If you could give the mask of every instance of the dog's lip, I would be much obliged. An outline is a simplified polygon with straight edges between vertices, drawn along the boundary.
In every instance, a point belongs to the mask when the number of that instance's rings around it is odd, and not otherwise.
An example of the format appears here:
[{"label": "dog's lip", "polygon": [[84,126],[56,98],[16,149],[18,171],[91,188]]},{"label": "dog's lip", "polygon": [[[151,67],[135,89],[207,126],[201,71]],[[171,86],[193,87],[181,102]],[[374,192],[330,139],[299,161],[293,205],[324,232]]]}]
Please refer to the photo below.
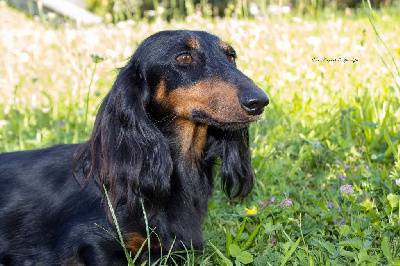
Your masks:
[{"label": "dog's lip", "polygon": [[223,129],[230,129],[232,130],[237,129],[241,129],[249,126],[250,123],[258,120],[259,119],[259,115],[253,116],[248,116],[248,117],[236,120],[228,121],[220,121],[215,119],[209,115],[202,111],[198,110],[192,110],[190,120],[201,123],[217,127]]},{"label": "dog's lip", "polygon": [[249,126],[250,122],[226,122],[222,123],[216,122],[210,122],[209,125],[214,126],[221,129],[230,130],[234,130],[241,129],[245,128]]}]

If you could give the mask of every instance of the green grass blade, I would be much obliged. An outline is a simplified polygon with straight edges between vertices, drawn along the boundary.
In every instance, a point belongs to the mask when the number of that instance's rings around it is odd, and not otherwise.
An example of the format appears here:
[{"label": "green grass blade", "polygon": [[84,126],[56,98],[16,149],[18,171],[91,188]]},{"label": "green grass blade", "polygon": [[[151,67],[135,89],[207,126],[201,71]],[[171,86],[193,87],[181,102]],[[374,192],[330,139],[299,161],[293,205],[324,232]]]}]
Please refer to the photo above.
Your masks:
[{"label": "green grass blade", "polygon": [[237,246],[238,241],[244,230],[246,223],[247,217],[244,217],[243,221],[238,233],[236,235],[232,243],[232,244],[236,244]]},{"label": "green grass blade", "polygon": [[84,129],[84,133],[85,131],[87,126],[87,122],[89,109],[89,103],[91,87],[93,82],[94,75],[96,71],[97,64],[95,61],[94,65],[90,80],[89,87],[88,85],[88,90],[85,104],[86,104],[85,114]]},{"label": "green grass blade", "polygon": [[223,254],[215,245],[214,246],[210,240],[209,242],[210,244],[222,260],[229,266],[233,266],[233,263],[225,256]]},{"label": "green grass blade", "polygon": [[229,249],[232,242],[232,236],[230,232],[230,229],[227,223],[226,228],[226,256],[229,257],[230,255]]},{"label": "green grass blade", "polygon": [[[381,41],[385,48],[388,52],[397,71],[397,74],[400,75],[400,72],[395,60],[390,50],[382,39],[379,33],[376,28],[374,23],[371,18],[374,18],[371,5],[370,0],[367,0],[368,4],[369,10],[370,11],[367,16],[373,28],[376,35],[380,41]],[[363,0],[363,4],[364,2],[366,0]],[[365,9],[365,4],[364,7]]]},{"label": "green grass blade", "polygon": [[248,238],[246,242],[242,245],[242,250],[246,250],[252,243],[257,234],[258,234],[259,230],[263,224],[264,222],[264,220],[261,220],[258,226],[254,229],[252,233]]},{"label": "green grass blade", "polygon": [[385,129],[383,133],[384,137],[385,140],[389,147],[385,153],[386,158],[387,157],[391,154],[393,154],[396,159],[397,157],[397,150],[390,138],[388,131]]},{"label": "green grass blade", "polygon": [[123,237],[119,227],[115,213],[111,202],[108,195],[105,185],[103,185],[103,189],[104,189],[108,205],[117,231],[119,239],[119,243],[120,243],[123,249],[128,262],[129,262],[129,265],[133,265],[132,259],[128,251],[125,246]]},{"label": "green grass blade", "polygon": [[[366,7],[365,6],[365,0],[364,0],[363,1],[364,10],[366,11],[368,19],[374,31],[377,38],[384,46],[386,50],[389,54],[392,61],[396,69],[398,77],[399,75],[400,77],[400,72],[392,53],[385,43],[382,39],[380,35],[375,26],[375,24],[373,21],[374,18],[371,5],[370,0],[366,0],[367,1],[369,10],[367,11]],[[394,87],[398,98],[400,99],[400,87],[396,80],[395,76],[391,70],[388,66],[384,58],[383,57],[381,52],[375,43],[373,43],[373,44],[381,59],[381,60],[391,75],[394,80],[395,84],[395,86]]]},{"label": "green grass blade", "polygon": [[[145,224],[146,226],[146,231],[148,242],[147,240],[148,246],[148,250],[150,251],[151,250],[150,235],[148,221],[145,208],[144,205],[142,197],[140,200],[143,212]],[[148,252],[148,257],[149,255],[148,259],[150,264],[151,255],[150,252]]]},{"label": "green grass blade", "polygon": [[285,256],[281,263],[281,266],[284,266],[288,260],[289,260],[293,253],[296,249],[299,244],[301,239],[299,237],[298,240],[294,243],[289,251]]},{"label": "green grass blade", "polygon": [[381,246],[383,253],[389,262],[391,263],[393,262],[392,253],[391,255],[390,248],[388,239],[385,235],[385,237],[383,237],[381,244]]}]

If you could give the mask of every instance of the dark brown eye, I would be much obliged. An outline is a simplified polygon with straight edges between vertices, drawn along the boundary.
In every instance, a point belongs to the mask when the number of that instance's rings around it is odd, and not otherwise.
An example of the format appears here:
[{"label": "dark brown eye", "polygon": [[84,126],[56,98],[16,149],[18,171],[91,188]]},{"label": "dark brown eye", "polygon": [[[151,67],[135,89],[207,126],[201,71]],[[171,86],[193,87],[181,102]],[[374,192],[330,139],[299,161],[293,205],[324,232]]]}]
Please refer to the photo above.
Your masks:
[{"label": "dark brown eye", "polygon": [[236,58],[232,55],[228,55],[228,60],[231,62],[233,62],[235,59]]},{"label": "dark brown eye", "polygon": [[188,53],[185,53],[180,55],[175,59],[179,62],[185,64],[190,64],[193,60],[192,56]]}]

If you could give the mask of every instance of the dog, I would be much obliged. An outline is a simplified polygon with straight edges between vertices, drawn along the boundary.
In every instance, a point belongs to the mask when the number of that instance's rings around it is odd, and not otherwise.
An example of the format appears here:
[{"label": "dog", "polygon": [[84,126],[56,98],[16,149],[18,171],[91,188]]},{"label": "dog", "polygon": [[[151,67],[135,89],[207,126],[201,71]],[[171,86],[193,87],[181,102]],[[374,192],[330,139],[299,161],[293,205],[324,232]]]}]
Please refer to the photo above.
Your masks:
[{"label": "dog", "polygon": [[142,262],[147,260],[147,254],[153,262],[170,251],[201,250],[204,246],[201,227],[213,188],[213,166],[218,163],[221,170],[221,185],[229,198],[244,198],[252,189],[255,177],[251,162],[248,127],[251,122],[258,120],[269,100],[266,94],[235,66],[236,52],[230,45],[212,34],[201,31],[178,30],[157,32],[143,41],[124,67],[120,69],[112,87],[100,106],[90,139],[83,144],[59,145],[44,149],[0,154],[0,265],[127,265],[126,256],[120,242],[116,240],[118,224],[125,249],[132,254],[139,253]]}]

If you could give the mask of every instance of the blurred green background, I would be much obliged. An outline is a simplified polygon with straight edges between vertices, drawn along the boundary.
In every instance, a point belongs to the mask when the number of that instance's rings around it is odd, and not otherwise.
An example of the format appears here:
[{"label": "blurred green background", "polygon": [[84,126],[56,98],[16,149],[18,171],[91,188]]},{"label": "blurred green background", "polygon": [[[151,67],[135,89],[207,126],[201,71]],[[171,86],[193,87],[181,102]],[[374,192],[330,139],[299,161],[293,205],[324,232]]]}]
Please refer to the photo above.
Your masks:
[{"label": "blurred green background", "polygon": [[[348,8],[363,8],[363,0],[252,0],[238,0],[234,1],[230,0],[213,1],[201,0],[164,0],[160,1],[154,0],[85,0],[89,10],[111,21],[116,22],[127,19],[133,19],[138,20],[144,18],[151,20],[160,17],[169,21],[175,19],[182,19],[186,17],[197,13],[206,18],[224,17],[245,18],[256,18],[260,16],[264,17],[269,15],[284,14],[290,12],[300,16],[310,16],[314,17],[329,13],[333,11],[342,11],[348,13],[352,11]],[[399,6],[400,0],[370,0],[372,7],[377,8],[383,8],[391,6]]]}]

